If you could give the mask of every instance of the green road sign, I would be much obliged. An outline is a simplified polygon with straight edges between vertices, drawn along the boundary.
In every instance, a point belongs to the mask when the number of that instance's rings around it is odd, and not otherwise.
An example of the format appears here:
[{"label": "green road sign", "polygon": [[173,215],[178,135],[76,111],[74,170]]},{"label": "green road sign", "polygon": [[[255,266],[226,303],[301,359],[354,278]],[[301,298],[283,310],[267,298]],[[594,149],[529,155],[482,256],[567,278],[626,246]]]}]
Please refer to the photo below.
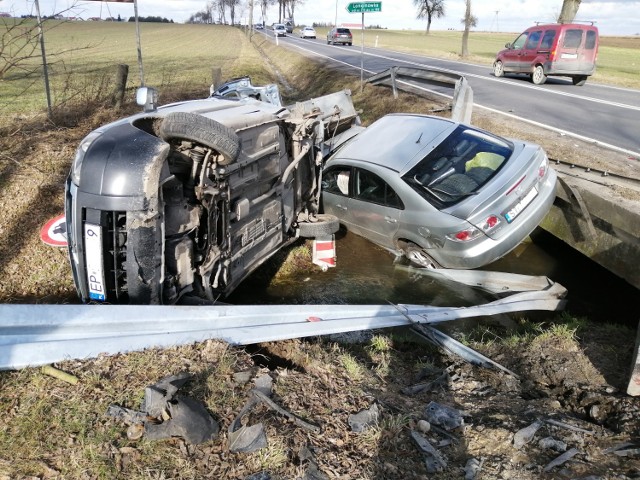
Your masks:
[{"label": "green road sign", "polygon": [[353,2],[348,4],[346,8],[349,13],[355,13],[376,12],[381,12],[381,6],[382,2]]}]

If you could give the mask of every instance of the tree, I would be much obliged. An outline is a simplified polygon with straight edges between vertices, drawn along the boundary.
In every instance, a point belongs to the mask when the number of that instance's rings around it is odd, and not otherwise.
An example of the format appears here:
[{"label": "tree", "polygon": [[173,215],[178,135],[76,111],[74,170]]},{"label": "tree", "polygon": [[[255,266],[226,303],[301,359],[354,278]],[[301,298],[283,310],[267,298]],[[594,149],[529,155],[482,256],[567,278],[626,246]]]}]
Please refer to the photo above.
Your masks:
[{"label": "tree", "polygon": [[470,28],[476,27],[478,22],[477,17],[474,16],[471,11],[471,0],[466,0],[466,6],[465,17],[461,21],[464,25],[464,30],[462,38],[462,49],[461,56],[466,58],[469,54],[468,49],[468,39]]},{"label": "tree", "polygon": [[304,0],[285,0],[285,4],[287,12],[287,18],[291,19],[291,21],[295,26],[294,13],[296,5],[300,5],[304,3]]},{"label": "tree", "polygon": [[260,5],[263,24],[264,24],[268,7],[275,4],[277,0],[260,0]]},{"label": "tree", "polygon": [[418,8],[416,19],[422,19],[426,18],[427,20],[426,34],[429,34],[432,21],[435,18],[441,18],[445,16],[445,9],[444,0],[413,0],[414,5]]},{"label": "tree", "polygon": [[558,18],[558,23],[570,23],[574,20],[582,0],[563,0],[563,4],[561,12]]}]

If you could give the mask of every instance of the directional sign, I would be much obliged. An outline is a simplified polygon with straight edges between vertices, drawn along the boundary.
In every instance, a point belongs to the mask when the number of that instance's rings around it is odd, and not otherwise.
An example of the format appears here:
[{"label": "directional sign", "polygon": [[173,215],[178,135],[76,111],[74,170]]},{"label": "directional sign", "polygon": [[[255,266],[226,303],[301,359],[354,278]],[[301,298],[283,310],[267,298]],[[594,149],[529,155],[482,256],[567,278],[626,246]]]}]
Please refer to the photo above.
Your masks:
[{"label": "directional sign", "polygon": [[346,8],[349,13],[355,13],[376,12],[381,12],[381,6],[382,2],[350,2]]}]

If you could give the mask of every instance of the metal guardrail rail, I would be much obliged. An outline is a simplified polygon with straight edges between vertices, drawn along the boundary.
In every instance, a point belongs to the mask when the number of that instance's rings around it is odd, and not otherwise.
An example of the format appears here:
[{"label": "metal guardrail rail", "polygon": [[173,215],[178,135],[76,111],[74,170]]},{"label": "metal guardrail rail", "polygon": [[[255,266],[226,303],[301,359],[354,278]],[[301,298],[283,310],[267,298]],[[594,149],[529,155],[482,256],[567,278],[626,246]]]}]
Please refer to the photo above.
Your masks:
[{"label": "metal guardrail rail", "polygon": [[451,117],[454,121],[470,123],[473,106],[473,91],[465,77],[452,72],[430,68],[406,67],[393,66],[388,70],[369,77],[366,81],[374,85],[386,85],[391,87],[395,98],[399,89],[424,96],[425,90],[422,84],[444,86],[454,90],[451,106],[452,113]]}]

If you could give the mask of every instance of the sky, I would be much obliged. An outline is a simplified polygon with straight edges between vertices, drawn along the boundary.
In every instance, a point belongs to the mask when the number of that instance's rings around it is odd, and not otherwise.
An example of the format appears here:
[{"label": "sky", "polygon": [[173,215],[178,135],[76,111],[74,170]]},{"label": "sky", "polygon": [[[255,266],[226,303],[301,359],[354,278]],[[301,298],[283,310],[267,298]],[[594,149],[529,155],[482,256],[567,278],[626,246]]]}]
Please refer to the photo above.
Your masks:
[{"label": "sky", "polygon": [[[538,21],[552,23],[561,10],[562,0],[471,0],[472,12],[478,19],[478,25],[475,30],[509,32],[518,33]],[[595,21],[602,35],[640,35],[640,0],[582,0],[576,20]],[[352,0],[307,0],[296,8],[295,19],[298,25],[310,25],[314,22],[334,23],[337,17],[337,23],[361,23],[361,14],[349,14],[345,8]],[[416,8],[412,0],[382,0],[382,13],[365,13],[365,25],[377,25],[391,29],[402,29],[425,30],[427,21],[416,19]],[[207,0],[137,0],[139,16],[160,16],[182,23],[195,13],[204,10]],[[133,5],[113,2],[76,0],[73,15],[85,18],[95,16],[128,18],[133,15]],[[445,0],[446,16],[432,22],[432,30],[462,29],[460,19],[464,16],[465,0]],[[34,0],[0,0],[0,12],[8,12],[18,16],[33,12]],[[41,15],[47,15],[64,10],[73,4],[73,0],[39,0]],[[272,7],[267,13],[266,24],[277,22],[277,8]],[[236,12],[245,23],[248,16],[248,6]],[[261,22],[260,9],[254,8],[254,23]],[[248,0],[242,0],[242,4],[248,4]]]}]

